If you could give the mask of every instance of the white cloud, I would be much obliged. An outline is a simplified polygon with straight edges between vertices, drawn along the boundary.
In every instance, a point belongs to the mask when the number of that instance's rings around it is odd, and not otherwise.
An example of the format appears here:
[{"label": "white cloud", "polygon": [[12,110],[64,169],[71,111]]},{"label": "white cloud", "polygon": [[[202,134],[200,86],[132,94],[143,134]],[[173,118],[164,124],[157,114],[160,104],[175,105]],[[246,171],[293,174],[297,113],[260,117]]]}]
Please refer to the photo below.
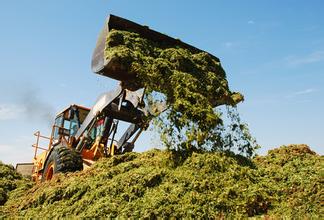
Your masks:
[{"label": "white cloud", "polygon": [[0,161],[1,161],[6,164],[10,164],[15,165],[16,163],[23,162],[30,162],[32,161],[33,153],[33,149],[30,147],[23,146],[22,144],[17,144],[11,143],[9,144],[0,144]]},{"label": "white cloud", "polygon": [[0,144],[0,152],[8,152],[13,148],[9,145],[5,144]]},{"label": "white cloud", "polygon": [[[34,150],[35,149],[30,146],[36,142],[36,138],[31,134],[32,135],[17,135],[16,138],[10,140],[4,141],[6,140],[0,140],[4,142],[0,142],[0,161],[1,161],[7,164],[11,164],[15,165],[16,163],[23,162],[31,162],[34,154]],[[40,143],[42,147],[42,142],[40,142]],[[38,154],[41,152],[40,150]]]},{"label": "white cloud", "polygon": [[64,83],[59,83],[59,87],[64,88],[66,88],[68,86]]},{"label": "white cloud", "polygon": [[235,44],[232,42],[225,42],[224,45],[225,47],[229,48],[233,46]]},{"label": "white cloud", "polygon": [[247,23],[250,25],[252,25],[256,23],[252,20],[249,20]]},{"label": "white cloud", "polygon": [[315,89],[309,88],[310,89],[301,90],[303,91],[298,91],[293,94],[297,95],[300,95],[307,94],[311,93],[315,91]]},{"label": "white cloud", "polygon": [[309,94],[315,92],[316,90],[312,88],[308,88],[308,89],[297,91],[290,94],[285,97],[288,98],[292,98],[298,96]]},{"label": "white cloud", "polygon": [[16,119],[20,117],[24,113],[26,109],[22,106],[17,105],[13,104],[0,104],[0,120],[7,120]]},{"label": "white cloud", "polygon": [[15,152],[15,148],[14,150],[13,146],[6,144],[0,144],[0,161],[2,161],[4,163],[10,164],[8,163],[14,164],[11,161],[12,158],[9,156],[14,152],[20,154],[17,152]]},{"label": "white cloud", "polygon": [[324,61],[324,51],[317,51],[310,53],[310,54],[299,57],[295,56],[286,57],[285,59],[288,65],[290,66],[294,66],[294,67],[302,65],[309,64],[313,63],[320,62]]},{"label": "white cloud", "polygon": [[243,47],[244,47],[244,48],[248,46],[247,43],[248,42],[236,41],[225,41],[227,42],[222,42],[222,47],[225,47],[227,49],[239,49]]}]

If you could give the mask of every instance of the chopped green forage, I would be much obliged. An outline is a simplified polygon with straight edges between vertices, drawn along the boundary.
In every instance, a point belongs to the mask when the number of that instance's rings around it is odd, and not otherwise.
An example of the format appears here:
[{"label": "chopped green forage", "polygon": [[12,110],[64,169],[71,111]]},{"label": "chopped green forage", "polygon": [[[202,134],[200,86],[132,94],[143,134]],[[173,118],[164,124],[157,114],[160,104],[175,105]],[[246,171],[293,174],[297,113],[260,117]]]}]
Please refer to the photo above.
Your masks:
[{"label": "chopped green forage", "polygon": [[135,219],[142,218],[155,219],[159,218],[166,219],[174,218],[179,219],[199,218],[206,219],[244,219],[248,217],[254,217],[276,219],[298,219],[302,217],[308,219],[323,219],[322,201],[323,192],[322,181],[322,161],[323,157],[316,154],[304,145],[292,145],[269,151],[268,155],[250,159],[228,152],[187,153],[183,152],[154,150],[142,153],[129,153],[109,158],[103,158],[93,165],[90,169],[75,173],[57,175],[50,181],[36,185],[23,193],[11,195],[0,213],[0,218],[24,218],[31,219],[40,217],[45,218],[108,218]]},{"label": "chopped green forage", "polygon": [[[0,161],[0,206],[2,206],[6,202],[8,198],[10,193],[14,190],[17,192],[21,190],[26,190],[26,189],[31,187],[31,185],[30,181],[25,178],[15,171],[14,167],[13,166],[4,164]],[[1,214],[0,217],[1,219]]]}]

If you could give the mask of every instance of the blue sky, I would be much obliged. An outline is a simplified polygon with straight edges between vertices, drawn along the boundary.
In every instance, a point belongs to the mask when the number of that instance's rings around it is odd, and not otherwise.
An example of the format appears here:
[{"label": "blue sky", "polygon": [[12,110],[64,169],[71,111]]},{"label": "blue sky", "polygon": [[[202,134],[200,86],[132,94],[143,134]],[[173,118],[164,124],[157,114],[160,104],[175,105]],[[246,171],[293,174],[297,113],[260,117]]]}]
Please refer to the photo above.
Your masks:
[{"label": "blue sky", "polygon": [[[13,1],[1,1],[0,14],[0,75],[0,160],[12,164],[31,161],[33,150],[30,146],[34,143],[33,131],[40,130],[45,134],[49,134],[50,119],[59,111],[72,103],[82,104],[90,107],[101,93],[115,88],[117,82],[94,74],[90,70],[91,58],[98,34],[108,14],[112,13],[149,26],[161,32],[180,39],[219,57],[227,73],[230,86],[234,91],[240,91],[245,95],[246,101],[238,106],[243,120],[249,124],[251,132],[262,146],[259,153],[264,154],[268,150],[284,144],[305,143],[320,154],[324,154],[324,97],[324,2],[320,0],[304,1],[298,0],[274,1],[220,1],[204,0],[200,1],[168,0],[158,1],[140,0],[62,1]],[[142,135],[136,146],[136,151],[142,151],[155,146],[157,141],[151,141],[152,133],[147,132]]]}]

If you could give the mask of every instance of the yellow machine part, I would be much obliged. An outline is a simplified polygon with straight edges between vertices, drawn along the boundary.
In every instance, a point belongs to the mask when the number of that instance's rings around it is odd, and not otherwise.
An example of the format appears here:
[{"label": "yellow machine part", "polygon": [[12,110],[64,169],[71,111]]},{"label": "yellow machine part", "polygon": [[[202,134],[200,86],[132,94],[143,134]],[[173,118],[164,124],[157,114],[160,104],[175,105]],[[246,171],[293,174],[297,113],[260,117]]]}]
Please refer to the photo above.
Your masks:
[{"label": "yellow machine part", "polygon": [[42,176],[42,172],[39,171],[42,171],[44,169],[45,161],[47,157],[47,151],[45,151],[35,157],[33,160],[34,166],[32,177],[33,180],[37,182],[41,180]]}]

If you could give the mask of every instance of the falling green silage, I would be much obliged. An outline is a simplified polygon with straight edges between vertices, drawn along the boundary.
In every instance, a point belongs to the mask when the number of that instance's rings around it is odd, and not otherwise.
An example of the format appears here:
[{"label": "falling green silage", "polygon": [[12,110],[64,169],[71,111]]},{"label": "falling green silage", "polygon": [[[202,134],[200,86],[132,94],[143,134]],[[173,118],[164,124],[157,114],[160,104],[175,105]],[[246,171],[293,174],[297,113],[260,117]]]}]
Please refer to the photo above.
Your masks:
[{"label": "falling green silage", "polygon": [[[153,99],[158,97],[153,92],[159,92],[158,99],[163,96],[168,108],[165,112],[158,117],[154,119],[161,135],[161,139],[169,148],[190,150],[205,149],[227,148],[233,144],[228,141],[220,140],[225,135],[220,131],[224,131],[222,113],[215,108],[221,105],[236,106],[239,102],[243,101],[243,96],[239,93],[231,92],[228,85],[225,72],[217,58],[205,52],[193,51],[180,45],[169,45],[162,42],[155,42],[142,37],[139,34],[127,31],[114,30],[110,30],[106,40],[105,57],[112,69],[116,68],[137,77],[130,81],[123,82],[126,88],[133,88],[146,87],[146,102],[152,103],[149,98]],[[251,156],[255,146],[254,141],[245,135],[241,135],[249,145],[237,147],[239,151]],[[239,124],[235,130],[240,130],[241,134],[245,134],[248,131]]]}]

